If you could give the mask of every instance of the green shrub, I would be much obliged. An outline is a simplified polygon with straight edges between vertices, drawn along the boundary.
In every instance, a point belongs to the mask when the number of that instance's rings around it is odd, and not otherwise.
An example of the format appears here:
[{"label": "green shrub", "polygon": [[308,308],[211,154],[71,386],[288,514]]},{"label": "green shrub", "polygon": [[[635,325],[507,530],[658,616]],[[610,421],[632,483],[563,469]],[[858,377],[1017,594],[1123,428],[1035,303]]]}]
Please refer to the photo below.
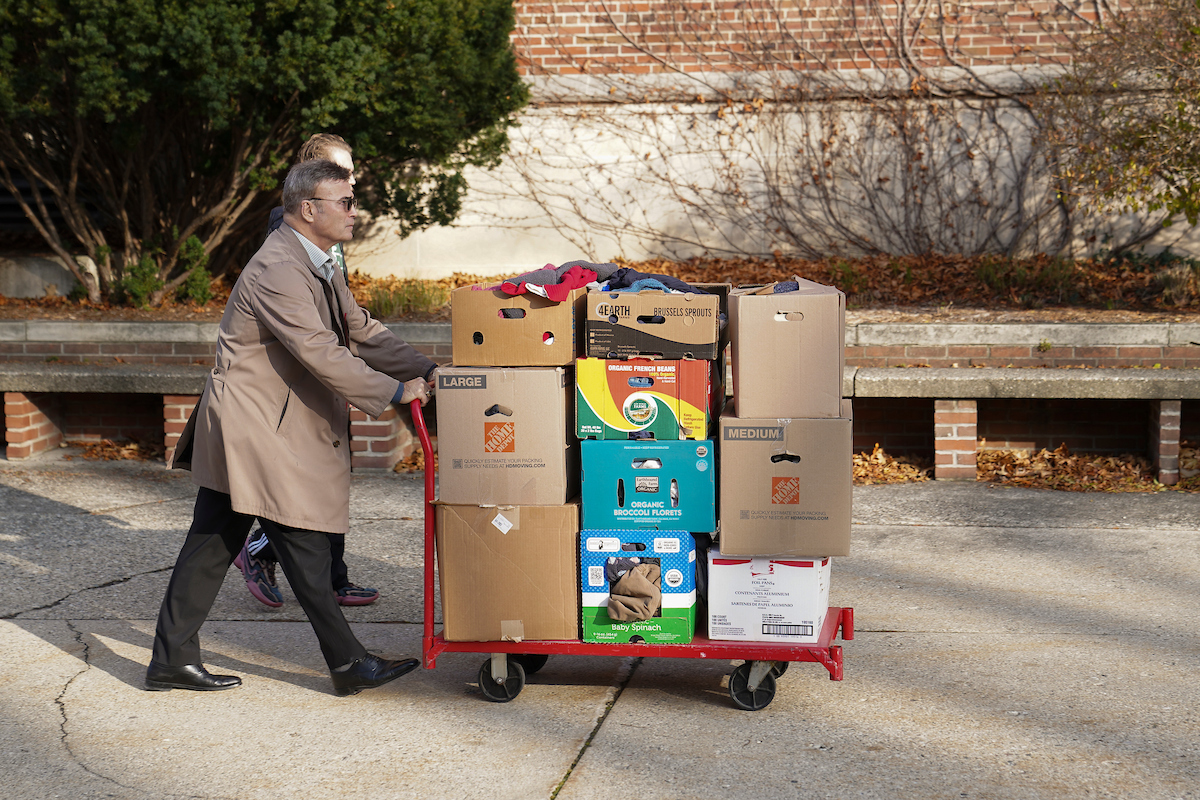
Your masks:
[{"label": "green shrub", "polygon": [[373,288],[367,306],[372,315],[379,320],[416,313],[431,313],[444,306],[449,300],[449,290],[432,281],[422,280],[405,280]]}]

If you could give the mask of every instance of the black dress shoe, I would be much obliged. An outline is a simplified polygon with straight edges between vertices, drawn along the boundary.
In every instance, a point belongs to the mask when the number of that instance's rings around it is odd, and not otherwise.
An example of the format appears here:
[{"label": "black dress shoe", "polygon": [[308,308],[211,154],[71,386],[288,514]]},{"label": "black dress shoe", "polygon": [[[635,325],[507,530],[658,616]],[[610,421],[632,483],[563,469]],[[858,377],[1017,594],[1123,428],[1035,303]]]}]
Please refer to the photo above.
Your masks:
[{"label": "black dress shoe", "polygon": [[347,670],[330,672],[336,693],[340,696],[354,695],[365,689],[380,686],[404,675],[416,668],[420,664],[417,658],[411,658],[397,661],[384,659],[369,654],[363,658],[355,661]]},{"label": "black dress shoe", "polygon": [[183,666],[170,666],[151,661],[146,673],[145,688],[152,691],[165,691],[178,688],[192,690],[211,691],[227,689],[241,685],[241,679],[235,676],[210,674],[201,663]]}]

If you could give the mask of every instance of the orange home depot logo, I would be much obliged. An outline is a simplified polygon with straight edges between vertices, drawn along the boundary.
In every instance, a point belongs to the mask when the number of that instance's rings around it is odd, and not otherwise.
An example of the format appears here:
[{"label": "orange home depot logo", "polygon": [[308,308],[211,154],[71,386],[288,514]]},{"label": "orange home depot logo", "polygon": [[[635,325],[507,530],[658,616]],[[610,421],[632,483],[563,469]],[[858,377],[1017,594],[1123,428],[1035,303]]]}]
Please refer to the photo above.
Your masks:
[{"label": "orange home depot logo", "polygon": [[794,476],[790,477],[772,477],[771,504],[799,504],[800,482],[799,477]]},{"label": "orange home depot logo", "polygon": [[515,425],[510,421],[500,422],[484,423],[485,431],[484,451],[490,453],[515,452]]}]

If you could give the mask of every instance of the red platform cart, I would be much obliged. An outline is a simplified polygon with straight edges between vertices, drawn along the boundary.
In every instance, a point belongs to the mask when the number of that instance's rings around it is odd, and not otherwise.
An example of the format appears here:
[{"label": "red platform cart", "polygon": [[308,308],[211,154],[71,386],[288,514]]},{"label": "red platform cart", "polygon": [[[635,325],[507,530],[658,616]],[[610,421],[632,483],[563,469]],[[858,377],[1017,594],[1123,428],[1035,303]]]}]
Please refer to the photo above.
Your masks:
[{"label": "red platform cart", "polygon": [[774,699],[777,677],[783,674],[791,662],[815,662],[825,666],[832,680],[841,681],[843,676],[842,646],[833,644],[840,630],[843,641],[854,638],[853,608],[830,607],[818,641],[810,644],[714,641],[698,633],[690,644],[610,643],[590,643],[572,640],[533,640],[517,642],[449,642],[435,628],[434,618],[435,572],[435,474],[432,444],[419,401],[411,403],[412,417],[425,456],[424,615],[423,664],[426,669],[435,668],[438,655],[449,652],[488,653],[479,671],[478,682],[484,697],[495,702],[509,702],[521,692],[528,676],[539,670],[551,655],[620,656],[744,660],[729,677],[729,694],[736,706],[748,710],[761,710]]}]

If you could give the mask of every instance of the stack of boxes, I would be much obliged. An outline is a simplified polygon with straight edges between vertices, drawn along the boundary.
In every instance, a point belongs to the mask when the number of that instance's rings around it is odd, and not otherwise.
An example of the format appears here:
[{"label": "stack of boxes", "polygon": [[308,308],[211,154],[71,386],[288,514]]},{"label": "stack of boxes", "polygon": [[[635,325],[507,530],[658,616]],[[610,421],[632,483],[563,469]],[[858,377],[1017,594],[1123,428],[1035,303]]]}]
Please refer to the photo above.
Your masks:
[{"label": "stack of boxes", "polygon": [[850,403],[842,399],[844,295],[837,289],[796,278],[796,289],[777,294],[775,286],[732,290],[729,300],[734,389],[732,406],[720,419],[720,493],[721,527],[718,547],[708,553],[709,634],[711,638],[810,643],[818,640],[828,605],[830,557],[850,554],[852,426]]},{"label": "stack of boxes", "polygon": [[[827,607],[830,557],[849,554],[852,420],[841,395],[845,296],[834,289],[798,279],[796,291],[707,288],[711,293],[573,291],[564,303],[470,287],[452,292],[453,366],[439,370],[437,398],[440,482],[436,532],[445,638],[450,641],[584,640],[590,642],[688,643],[697,623],[697,556],[707,584],[710,638],[806,643],[819,637]],[[662,603],[649,619],[613,620],[607,612],[612,585],[609,559],[634,559],[657,567]],[[725,410],[724,331],[733,347],[734,406]]]},{"label": "stack of boxes", "polygon": [[[721,295],[701,293],[674,294],[654,290],[638,292],[591,292],[586,305],[586,356],[577,361],[576,431],[582,442],[582,531],[580,541],[582,636],[588,642],[689,643],[696,624],[696,545],[692,533],[712,534],[716,529],[716,461],[711,432],[725,396],[718,357],[721,352]],[[614,576],[604,567],[612,559],[632,559],[656,565],[660,571],[661,605],[649,619],[613,620],[607,611]]]},{"label": "stack of boxes", "polygon": [[574,434],[574,382],[571,374],[581,339],[577,332],[586,293],[582,289],[574,291],[560,304],[534,295],[508,296],[502,292],[462,288],[452,293],[453,366],[438,370],[437,395],[439,470],[439,498],[436,511],[436,542],[445,636],[447,641],[577,640],[578,600],[576,554],[579,529],[579,446]]}]

